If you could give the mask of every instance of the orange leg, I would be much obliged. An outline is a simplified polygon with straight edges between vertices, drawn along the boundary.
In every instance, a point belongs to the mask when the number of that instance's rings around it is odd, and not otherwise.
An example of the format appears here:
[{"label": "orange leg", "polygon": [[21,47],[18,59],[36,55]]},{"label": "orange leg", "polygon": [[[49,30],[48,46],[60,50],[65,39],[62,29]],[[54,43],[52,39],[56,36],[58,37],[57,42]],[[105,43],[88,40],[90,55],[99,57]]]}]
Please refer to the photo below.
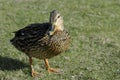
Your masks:
[{"label": "orange leg", "polygon": [[46,68],[50,74],[50,72],[60,73],[58,72],[61,72],[57,70],[50,67],[48,60],[49,59],[44,59],[45,64]]},{"label": "orange leg", "polygon": [[38,75],[39,75],[39,73],[34,71],[32,64],[32,57],[29,57],[30,68],[31,72],[31,76],[34,77]]}]

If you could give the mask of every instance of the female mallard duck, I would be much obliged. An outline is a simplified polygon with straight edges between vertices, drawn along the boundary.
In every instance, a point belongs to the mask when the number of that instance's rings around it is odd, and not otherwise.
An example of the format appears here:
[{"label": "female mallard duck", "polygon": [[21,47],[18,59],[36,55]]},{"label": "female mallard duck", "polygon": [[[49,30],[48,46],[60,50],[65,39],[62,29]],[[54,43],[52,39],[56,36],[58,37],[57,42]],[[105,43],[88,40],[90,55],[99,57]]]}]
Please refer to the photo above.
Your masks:
[{"label": "female mallard duck", "polygon": [[58,11],[55,10],[50,13],[50,21],[48,23],[44,23],[40,24],[39,23],[35,24],[32,24],[26,27],[15,32],[15,36],[14,38],[10,40],[12,44],[13,45],[19,50],[23,52],[30,57],[29,58],[29,59],[31,71],[31,75],[34,76],[38,73],[36,72],[35,72],[32,66],[32,57],[34,57],[40,59],[44,59],[45,65],[46,63],[46,68],[48,71],[49,72],[58,72],[58,71],[54,69],[49,66],[48,59],[53,57],[59,54],[64,51],[69,47],[70,41],[70,36],[64,29],[63,22],[63,18]]}]

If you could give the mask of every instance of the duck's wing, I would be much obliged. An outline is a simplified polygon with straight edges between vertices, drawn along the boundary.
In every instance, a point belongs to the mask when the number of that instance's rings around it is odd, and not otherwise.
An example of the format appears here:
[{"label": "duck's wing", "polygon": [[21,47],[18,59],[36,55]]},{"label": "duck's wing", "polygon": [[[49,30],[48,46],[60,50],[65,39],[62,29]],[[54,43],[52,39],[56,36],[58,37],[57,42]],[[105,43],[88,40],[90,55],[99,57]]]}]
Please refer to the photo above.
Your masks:
[{"label": "duck's wing", "polygon": [[45,23],[39,24],[41,23],[34,23],[36,24],[31,24],[26,27],[15,32],[13,33],[15,33],[15,37],[9,41],[17,48],[19,48],[19,50],[23,48],[26,48],[33,45],[34,43],[44,37],[44,36],[47,32],[49,28],[51,25],[50,23]]},{"label": "duck's wing", "polygon": [[39,38],[42,37],[43,37],[43,36],[51,25],[52,24],[46,23],[41,23],[43,24],[37,23],[33,24],[31,24],[24,28],[14,32],[15,33],[15,37],[25,37],[26,38],[35,37],[39,36]]}]

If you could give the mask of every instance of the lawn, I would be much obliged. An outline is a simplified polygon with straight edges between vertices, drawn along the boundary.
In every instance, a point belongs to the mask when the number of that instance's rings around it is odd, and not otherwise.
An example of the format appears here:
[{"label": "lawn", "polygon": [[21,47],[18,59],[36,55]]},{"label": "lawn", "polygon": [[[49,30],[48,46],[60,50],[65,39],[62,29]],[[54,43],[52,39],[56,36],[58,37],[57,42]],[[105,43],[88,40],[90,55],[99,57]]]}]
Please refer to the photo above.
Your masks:
[{"label": "lawn", "polygon": [[[120,80],[120,0],[62,0],[8,0],[0,0],[0,80]],[[64,26],[67,31],[69,31],[72,38],[71,45],[68,50],[60,55],[50,59],[49,61],[51,66],[54,68],[59,68],[63,70],[63,74],[48,73],[44,66],[44,64],[43,60],[39,60],[35,58],[34,57],[33,62],[35,70],[41,73],[41,76],[35,77],[34,78],[30,76],[30,73],[28,57],[23,53],[14,48],[9,41],[15,35],[11,32],[13,32],[22,28],[32,23],[37,23],[48,22],[49,20],[49,15],[50,11],[55,10],[55,9],[60,11],[60,12],[64,17]]]}]

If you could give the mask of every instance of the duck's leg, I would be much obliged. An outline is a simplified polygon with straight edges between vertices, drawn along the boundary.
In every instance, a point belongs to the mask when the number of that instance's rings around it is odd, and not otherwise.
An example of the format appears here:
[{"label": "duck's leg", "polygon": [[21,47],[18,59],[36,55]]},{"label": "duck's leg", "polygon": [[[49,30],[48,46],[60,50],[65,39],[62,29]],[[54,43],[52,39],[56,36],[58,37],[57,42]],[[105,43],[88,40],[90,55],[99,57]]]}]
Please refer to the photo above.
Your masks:
[{"label": "duck's leg", "polygon": [[32,78],[33,77],[40,75],[39,74],[38,72],[35,72],[32,64],[32,57],[29,57],[30,69]]},{"label": "duck's leg", "polygon": [[46,68],[50,74],[50,72],[60,73],[60,71],[56,69],[50,67],[48,60],[49,59],[44,59],[45,64]]}]

